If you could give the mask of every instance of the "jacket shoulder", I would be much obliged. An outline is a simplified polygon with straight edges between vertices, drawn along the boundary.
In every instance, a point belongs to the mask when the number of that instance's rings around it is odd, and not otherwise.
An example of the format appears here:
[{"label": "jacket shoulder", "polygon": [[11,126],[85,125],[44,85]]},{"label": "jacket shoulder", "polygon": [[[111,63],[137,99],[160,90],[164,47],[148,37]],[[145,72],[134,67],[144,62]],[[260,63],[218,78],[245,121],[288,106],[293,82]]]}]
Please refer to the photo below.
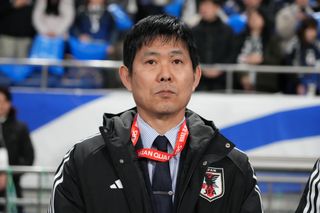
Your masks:
[{"label": "jacket shoulder", "polygon": [[28,125],[27,127],[26,123],[20,121],[15,119],[11,119],[7,121],[7,123],[6,121],[4,125],[7,126],[9,127],[7,128],[14,128],[16,132],[17,131],[21,131],[24,130],[28,131]]},{"label": "jacket shoulder", "polygon": [[74,146],[74,156],[75,160],[83,160],[87,158],[89,156],[104,148],[105,144],[103,139],[100,133],[97,133],[97,134],[87,138],[81,141]]},{"label": "jacket shoulder", "polygon": [[247,155],[242,151],[235,147],[228,153],[228,156],[233,162],[241,171],[243,174],[247,174],[249,163],[249,159]]}]

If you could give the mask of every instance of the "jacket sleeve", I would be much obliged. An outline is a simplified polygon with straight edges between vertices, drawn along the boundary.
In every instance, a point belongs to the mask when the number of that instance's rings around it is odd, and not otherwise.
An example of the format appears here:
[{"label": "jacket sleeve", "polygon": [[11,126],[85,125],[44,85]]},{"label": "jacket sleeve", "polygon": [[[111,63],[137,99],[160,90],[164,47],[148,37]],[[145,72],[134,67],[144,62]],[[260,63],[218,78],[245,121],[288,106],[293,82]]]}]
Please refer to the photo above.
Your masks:
[{"label": "jacket sleeve", "polygon": [[28,128],[26,125],[22,124],[21,126],[20,137],[20,141],[21,147],[19,153],[19,157],[18,161],[19,165],[32,165],[34,160],[34,151]]},{"label": "jacket sleeve", "polygon": [[64,157],[62,162],[58,168],[55,175],[50,204],[48,209],[48,213],[85,213],[84,203],[82,195],[80,188],[80,184],[79,177],[77,172],[75,160],[74,156],[75,148],[72,148]]},{"label": "jacket sleeve", "polygon": [[248,166],[247,179],[247,195],[245,199],[241,208],[241,213],[263,213],[262,201],[261,199],[260,190],[257,184],[257,179],[254,170],[249,162],[247,162]]},{"label": "jacket sleeve", "polygon": [[60,2],[60,11],[61,15],[59,17],[58,24],[59,22],[59,27],[55,29],[56,34],[61,35],[68,32],[70,28],[71,27],[75,17],[75,11],[73,3],[73,1],[67,0],[63,0],[61,1]]},{"label": "jacket sleeve", "polygon": [[305,188],[298,207],[295,213],[311,212],[316,213],[320,213],[320,198],[319,194],[320,188],[320,159],[318,159],[314,166],[311,174]]},{"label": "jacket sleeve", "polygon": [[[56,35],[61,36],[65,33],[67,33],[73,21],[75,14],[73,3],[73,1],[68,0],[64,0],[60,1],[59,9],[60,15],[54,18],[55,22],[52,22],[53,18],[50,16],[46,15],[45,11],[46,7],[46,2],[48,1],[41,0],[37,0],[35,5],[34,8],[32,18],[33,24],[38,33],[42,34],[46,34],[50,32],[54,32]],[[48,20],[51,20],[49,25]],[[51,25],[54,24],[54,26]]]}]

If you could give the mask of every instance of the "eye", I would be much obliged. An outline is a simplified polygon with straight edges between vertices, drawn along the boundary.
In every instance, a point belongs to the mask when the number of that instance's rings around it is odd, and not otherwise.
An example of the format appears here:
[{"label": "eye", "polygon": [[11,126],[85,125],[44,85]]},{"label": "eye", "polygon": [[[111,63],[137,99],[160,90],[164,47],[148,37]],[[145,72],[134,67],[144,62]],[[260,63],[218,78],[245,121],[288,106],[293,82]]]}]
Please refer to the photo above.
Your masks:
[{"label": "eye", "polygon": [[147,64],[153,65],[157,63],[156,62],[155,60],[148,60],[144,63]]},{"label": "eye", "polygon": [[183,62],[183,61],[179,59],[177,59],[173,60],[173,63],[176,64],[182,64]]}]

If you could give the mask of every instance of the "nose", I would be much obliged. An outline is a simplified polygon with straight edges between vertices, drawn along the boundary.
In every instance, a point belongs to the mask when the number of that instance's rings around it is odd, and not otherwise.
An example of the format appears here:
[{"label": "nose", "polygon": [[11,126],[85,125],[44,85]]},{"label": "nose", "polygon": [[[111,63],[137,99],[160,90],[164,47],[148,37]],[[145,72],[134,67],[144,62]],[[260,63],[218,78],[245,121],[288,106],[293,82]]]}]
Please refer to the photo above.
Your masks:
[{"label": "nose", "polygon": [[163,76],[162,78],[161,76],[160,82],[164,82],[171,81],[171,77],[167,76]]},{"label": "nose", "polygon": [[172,80],[172,74],[170,68],[167,64],[163,64],[162,63],[161,68],[159,75],[159,81],[162,82],[171,82]]}]

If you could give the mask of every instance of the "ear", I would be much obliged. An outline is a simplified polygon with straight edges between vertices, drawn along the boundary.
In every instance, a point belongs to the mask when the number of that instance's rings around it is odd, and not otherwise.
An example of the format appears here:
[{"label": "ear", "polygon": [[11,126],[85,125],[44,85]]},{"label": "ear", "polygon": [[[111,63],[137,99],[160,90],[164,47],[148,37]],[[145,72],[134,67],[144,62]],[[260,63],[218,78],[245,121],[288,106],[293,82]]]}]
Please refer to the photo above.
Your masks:
[{"label": "ear", "polygon": [[131,75],[127,67],[123,65],[119,68],[119,74],[121,81],[123,84],[127,89],[127,90],[132,91],[131,82]]},{"label": "ear", "polygon": [[199,64],[196,68],[195,72],[194,73],[194,79],[192,91],[196,91],[195,90],[197,87],[200,81],[202,73],[200,66]]}]

